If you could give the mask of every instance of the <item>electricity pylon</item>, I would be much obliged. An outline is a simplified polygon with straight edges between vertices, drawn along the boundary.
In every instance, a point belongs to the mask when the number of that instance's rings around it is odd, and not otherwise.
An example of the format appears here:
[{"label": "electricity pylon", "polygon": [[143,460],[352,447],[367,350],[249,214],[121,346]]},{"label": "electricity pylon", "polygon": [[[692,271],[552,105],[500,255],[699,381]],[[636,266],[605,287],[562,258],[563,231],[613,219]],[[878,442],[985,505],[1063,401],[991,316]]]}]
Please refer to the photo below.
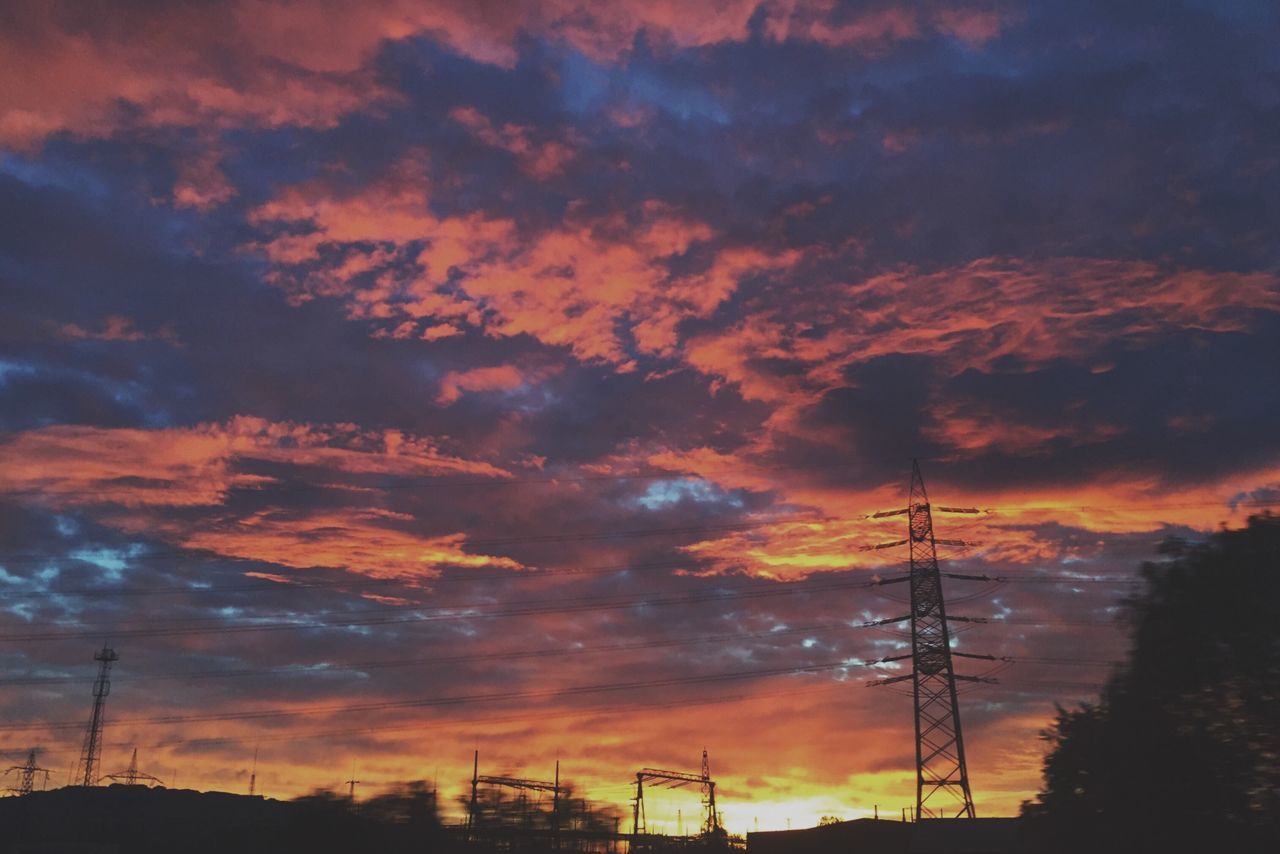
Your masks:
[{"label": "electricity pylon", "polygon": [[93,688],[94,704],[87,728],[81,756],[77,768],[83,768],[82,786],[94,786],[97,781],[96,772],[100,764],[102,745],[102,732],[104,721],[105,701],[110,692],[110,683],[109,676],[112,665],[119,657],[114,650],[104,645],[101,651],[95,655],[95,661],[99,662],[99,672]]},{"label": "electricity pylon", "polygon": [[[956,680],[983,683],[995,682],[989,677],[958,675],[953,670],[950,636],[937,555],[937,545],[972,545],[959,540],[938,540],[934,535],[931,507],[918,461],[913,460],[908,507],[876,513],[871,518],[906,515],[908,519],[908,539],[869,547],[873,550],[908,544],[910,557],[910,616],[911,654],[882,659],[881,661],[912,660],[912,673],[874,681],[870,685],[887,685],[911,680],[913,695],[917,785],[916,818],[975,817],[968,773],[956,689]],[[940,511],[965,514],[982,512],[973,508],[939,507]],[[971,659],[994,660],[994,656],[953,653]],[[947,807],[939,801],[951,799]]]},{"label": "electricity pylon", "polygon": [[162,782],[158,777],[138,771],[137,748],[135,747],[132,753],[131,762],[125,771],[107,775],[106,778],[132,786],[141,783],[152,783],[161,784]]},{"label": "electricity pylon", "polygon": [[973,818],[975,814],[967,770],[947,620],[929,501],[918,460],[913,460],[908,511],[912,655],[917,777],[917,816],[944,817],[943,807],[937,803],[926,805],[939,792],[960,803],[955,816]]},{"label": "electricity pylon", "polygon": [[704,796],[703,803],[706,808],[706,815],[703,826],[703,833],[709,836],[720,835],[719,817],[715,802],[715,782],[710,778],[708,755],[704,748],[703,755],[702,771],[698,774],[649,768],[642,769],[636,773],[636,794],[634,799],[632,841],[635,850],[640,850],[642,839],[648,833],[646,822],[644,803],[644,784],[645,780],[656,781],[658,785],[676,788],[691,784],[699,784]]},{"label": "electricity pylon", "polygon": [[24,765],[12,766],[5,771],[5,775],[16,771],[19,775],[19,785],[9,790],[20,796],[30,794],[34,791],[35,776],[37,772],[44,772],[47,785],[49,769],[38,767],[36,763],[36,750],[32,748]]}]

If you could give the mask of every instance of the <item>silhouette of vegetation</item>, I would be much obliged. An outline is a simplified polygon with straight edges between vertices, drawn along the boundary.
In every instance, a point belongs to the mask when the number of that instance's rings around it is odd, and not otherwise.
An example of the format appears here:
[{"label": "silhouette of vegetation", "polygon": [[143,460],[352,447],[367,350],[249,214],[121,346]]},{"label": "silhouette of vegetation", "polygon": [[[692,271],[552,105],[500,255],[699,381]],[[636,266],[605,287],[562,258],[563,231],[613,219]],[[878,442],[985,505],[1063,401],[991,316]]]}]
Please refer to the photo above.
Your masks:
[{"label": "silhouette of vegetation", "polygon": [[322,791],[289,802],[224,793],[119,785],[91,788],[71,787],[0,800],[0,851],[71,851],[130,852],[134,854],[225,854],[232,851],[241,854],[348,854],[362,850],[384,854],[426,854],[455,851],[436,818],[433,794],[422,784],[410,784],[397,791],[353,806],[346,797]]},{"label": "silhouette of vegetation", "polygon": [[1251,519],[1245,529],[1220,531],[1199,545],[1171,539],[1161,547],[1158,560],[1143,565],[1144,591],[1126,603],[1131,637],[1130,660],[1111,675],[1098,703],[1060,711],[1054,724],[1043,736],[1053,745],[1044,762],[1043,792],[1023,809],[1041,849],[1048,851],[1280,851],[1280,579],[1280,519],[1269,515]]}]

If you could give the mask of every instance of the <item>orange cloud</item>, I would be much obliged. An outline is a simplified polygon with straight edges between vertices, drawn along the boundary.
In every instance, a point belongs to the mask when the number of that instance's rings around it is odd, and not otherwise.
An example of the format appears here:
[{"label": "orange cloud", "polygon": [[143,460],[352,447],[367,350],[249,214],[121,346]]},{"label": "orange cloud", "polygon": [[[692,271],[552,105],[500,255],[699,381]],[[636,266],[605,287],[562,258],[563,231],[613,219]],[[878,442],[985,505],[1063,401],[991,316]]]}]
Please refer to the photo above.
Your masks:
[{"label": "orange cloud", "polygon": [[318,469],[329,475],[433,475],[456,474],[503,478],[510,473],[491,464],[444,454],[432,440],[392,430],[371,433],[349,425],[314,426],[240,416],[225,423],[156,430],[54,426],[20,433],[0,446],[0,492],[37,497],[56,506],[118,505],[130,509],[102,517],[104,524],[129,532],[148,534],[188,548],[293,567],[333,566],[376,576],[423,575],[442,565],[516,568],[520,565],[507,558],[467,553],[464,535],[423,536],[410,530],[413,518],[383,510],[320,511],[288,514],[272,509],[234,518],[215,515],[172,519],[163,512],[170,507],[211,507],[225,503],[232,490],[262,488],[274,479],[241,471],[244,463],[263,462]]},{"label": "orange cloud", "polygon": [[89,340],[119,342],[137,342],[152,339],[164,340],[172,344],[177,344],[177,340],[171,329],[164,327],[153,333],[148,333],[136,328],[132,320],[120,315],[110,315],[104,319],[100,329],[92,330],[73,323],[63,325],[59,331],[62,337],[71,340]]},{"label": "orange cloud", "polygon": [[[764,305],[733,327],[695,337],[682,346],[685,362],[705,374],[736,386],[744,397],[776,405],[769,426],[802,435],[808,428],[798,414],[828,390],[846,385],[844,373],[849,366],[896,353],[935,356],[952,374],[971,368],[988,372],[1006,356],[1031,369],[1058,358],[1088,360],[1104,343],[1120,338],[1135,343],[1172,330],[1245,331],[1252,311],[1280,311],[1280,277],[1267,273],[1235,273],[1172,269],[1150,262],[1063,258],[1042,262],[987,257],[959,267],[926,274],[910,268],[816,291],[811,300]],[[763,371],[759,365],[777,361],[787,362],[797,369],[782,374]]]},{"label": "orange cloud", "polygon": [[508,477],[507,471],[483,462],[443,454],[432,440],[391,430],[378,433],[362,431],[352,425],[313,426],[241,416],[224,423],[154,430],[57,425],[19,433],[0,445],[0,492],[36,494],[57,504],[86,505],[109,503],[135,507],[216,505],[233,489],[258,487],[269,479],[237,471],[237,463],[254,460],[317,467],[349,474],[433,474],[464,473],[489,477]]},{"label": "orange cloud", "polygon": [[[430,185],[424,156],[408,157],[381,181],[346,194],[335,193],[318,181],[290,188],[252,213],[252,222],[264,227],[281,224],[311,228],[306,234],[290,233],[261,242],[256,248],[277,264],[275,278],[297,301],[320,295],[345,297],[351,315],[356,318],[470,325],[499,336],[531,335],[545,344],[569,348],[579,360],[610,363],[625,371],[634,367],[620,328],[625,326],[640,353],[663,356],[675,354],[679,340],[677,326],[685,319],[706,317],[733,294],[744,276],[793,265],[801,255],[796,250],[774,254],[750,247],[725,247],[715,252],[709,265],[696,273],[673,274],[670,261],[718,237],[709,226],[686,218],[657,202],[645,204],[630,218],[621,214],[589,219],[572,213],[553,230],[525,238],[510,221],[473,214],[441,218],[430,211]],[[415,257],[422,274],[408,277],[378,268],[409,244],[428,243]]]},{"label": "orange cloud", "polygon": [[1123,434],[1124,428],[1116,424],[1064,423],[1051,426],[1019,423],[1007,414],[999,414],[971,403],[962,408],[942,402],[931,409],[931,422],[922,429],[922,433],[931,440],[954,449],[954,457],[962,457],[992,450],[1019,456],[1050,453],[1057,446],[1077,446],[1104,442]]},{"label": "orange cloud", "polygon": [[517,388],[526,382],[526,375],[515,365],[501,365],[447,373],[441,380],[437,402],[447,405],[456,402],[464,392],[509,390]]},{"label": "orange cloud", "polygon": [[[20,12],[10,16],[0,38],[0,145],[31,151],[51,134],[66,132],[81,136],[108,136],[129,124],[278,127],[284,125],[331,126],[338,117],[384,95],[356,60],[378,42],[360,40],[360,27],[351,27],[348,62],[339,70],[298,64],[307,56],[285,56],[297,39],[282,40],[275,49],[251,36],[256,29],[248,4],[140,7],[136,12],[90,3],[22,3]],[[135,112],[119,109],[127,103]]]},{"label": "orange cloud", "polygon": [[[1117,471],[1080,484],[1047,484],[1042,487],[966,490],[941,481],[928,483],[934,502],[942,506],[975,507],[984,511],[976,516],[940,514],[934,518],[938,537],[965,541],[971,545],[943,549],[948,555],[1025,565],[1098,557],[1106,547],[1105,536],[1148,531],[1157,538],[1167,526],[1185,526],[1194,530],[1209,530],[1221,524],[1240,525],[1260,507],[1252,499],[1280,492],[1280,466],[1222,475],[1217,481],[1173,486],[1156,476]],[[630,457],[620,455],[609,462],[610,471],[669,470],[673,477],[699,477],[725,491],[741,490],[774,494],[772,506],[792,509],[792,519],[738,531],[719,533],[683,547],[685,552],[701,559],[709,571],[794,580],[825,571],[856,569],[885,573],[906,559],[906,547],[872,548],[905,539],[905,517],[869,518],[870,513],[906,506],[905,484],[815,483],[812,472],[803,469],[781,470],[758,460],[770,437],[763,437],[757,445],[728,455],[708,448],[647,452],[634,448]],[[1072,539],[1037,530],[1043,526],[1059,526],[1097,534],[1097,539]],[[1013,441],[1031,441],[1031,449],[1050,438],[1033,431],[1011,433]],[[810,514],[809,521],[793,517]],[[1078,441],[1091,441],[1087,433]]]},{"label": "orange cloud", "polygon": [[[833,0],[795,0],[785,3],[733,0],[694,4],[665,0],[636,0],[599,5],[572,0],[540,0],[536,2],[371,0],[358,4],[337,0],[306,3],[254,0],[128,8],[71,1],[19,3],[0,33],[0,145],[31,151],[55,133],[102,138],[134,125],[228,127],[332,127],[344,115],[392,101],[397,97],[379,84],[371,62],[384,43],[425,36],[479,62],[513,66],[520,36],[527,34],[567,45],[603,63],[626,55],[641,32],[655,45],[685,48],[747,39],[752,17],[760,14],[765,34],[775,40],[797,39],[875,50],[937,30],[976,44],[995,36],[1002,23],[993,13],[956,7],[925,16],[908,5],[882,7],[849,19]],[[551,175],[568,154],[553,145],[528,161],[531,170]]]},{"label": "orange cloud", "polygon": [[374,578],[424,578],[436,575],[441,566],[521,568],[519,563],[509,558],[465,552],[465,536],[461,534],[427,538],[391,526],[413,522],[413,518],[383,510],[345,510],[338,513],[321,512],[302,516],[269,511],[231,520],[229,524],[199,523],[194,530],[180,525],[126,517],[116,520],[122,529],[154,533],[157,529],[183,548],[210,551],[217,554],[301,569],[320,566],[339,567]]},{"label": "orange cloud", "polygon": [[178,180],[173,189],[174,206],[194,209],[203,213],[228,201],[236,195],[236,190],[221,170],[219,152],[206,149],[191,157],[184,158],[180,164]]},{"label": "orange cloud", "polygon": [[487,145],[505,150],[516,156],[525,171],[536,178],[544,180],[562,172],[566,163],[574,156],[574,152],[568,145],[555,140],[539,143],[532,140],[532,131],[528,128],[509,123],[498,128],[485,116],[473,107],[459,107],[450,112],[450,118],[469,130],[475,138]]}]

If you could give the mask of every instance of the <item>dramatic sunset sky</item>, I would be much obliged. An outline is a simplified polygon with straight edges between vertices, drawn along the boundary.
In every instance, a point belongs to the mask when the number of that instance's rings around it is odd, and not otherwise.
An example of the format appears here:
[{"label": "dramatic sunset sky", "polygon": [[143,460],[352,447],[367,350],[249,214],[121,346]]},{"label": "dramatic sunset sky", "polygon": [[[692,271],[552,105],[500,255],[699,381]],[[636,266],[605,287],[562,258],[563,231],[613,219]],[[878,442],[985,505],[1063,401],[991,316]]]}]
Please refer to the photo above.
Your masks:
[{"label": "dramatic sunset sky", "polygon": [[[1043,729],[1059,704],[1091,697],[1125,644],[1115,607],[1161,539],[1237,524],[1280,499],[1280,14],[1269,0],[868,0],[302,2],[210,0],[167,3],[18,0],[0,5],[0,764],[19,763],[33,747],[61,785],[78,758],[102,641],[117,649],[102,771],[121,771],[137,746],[141,768],[181,787],[245,792],[255,748],[260,792],[283,798],[358,776],[364,796],[403,780],[437,779],[453,814],[478,748],[482,771],[549,779],[557,758],[580,794],[624,807],[638,767],[696,770],[706,746],[730,831],[898,811],[914,800],[911,698],[865,682],[899,672],[905,625],[861,626],[907,613],[904,587],[873,584],[903,572],[904,550],[865,547],[903,538],[904,519],[866,517],[905,505],[911,457],[920,457],[934,503],[984,511],[936,517],[946,570],[1000,579],[945,582],[951,613],[990,621],[957,625],[956,649],[1014,661],[960,660],[956,670],[1000,679],[960,694],[978,815],[1011,815],[1038,787]],[[654,828],[697,812],[695,792],[650,802]]]}]

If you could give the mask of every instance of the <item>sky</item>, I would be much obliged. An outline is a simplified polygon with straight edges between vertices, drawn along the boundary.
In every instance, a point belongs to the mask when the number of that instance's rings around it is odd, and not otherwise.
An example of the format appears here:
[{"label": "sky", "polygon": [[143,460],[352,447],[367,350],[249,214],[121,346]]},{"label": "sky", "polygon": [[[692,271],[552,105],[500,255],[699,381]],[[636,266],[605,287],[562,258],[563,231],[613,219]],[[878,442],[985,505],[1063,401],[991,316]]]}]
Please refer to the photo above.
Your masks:
[{"label": "sky", "polygon": [[[453,816],[478,749],[481,772],[549,779],[557,759],[579,793],[624,810],[639,767],[697,771],[705,747],[731,832],[899,811],[915,800],[911,697],[865,683],[904,672],[905,624],[864,625],[906,614],[903,548],[869,549],[905,537],[903,517],[868,518],[905,505],[912,458],[919,458],[934,503],[982,512],[935,515],[944,571],[989,579],[943,581],[956,631],[957,669],[1000,681],[961,686],[961,713],[978,815],[1010,815],[1037,790],[1045,729],[1056,707],[1092,697],[1126,644],[1118,605],[1161,540],[1236,525],[1280,499],[1280,12],[1273,3],[1210,0],[547,2],[206,0],[175,3],[18,1],[0,8],[0,760],[17,764],[35,747],[54,784],[65,783],[80,754],[99,646],[116,649],[101,771],[122,771],[136,746],[141,769],[179,786],[245,792],[257,750],[257,791],[284,798],[358,777],[362,796],[407,780],[436,780]],[[681,790],[647,801],[651,826],[669,831],[699,808],[697,795]]]}]

